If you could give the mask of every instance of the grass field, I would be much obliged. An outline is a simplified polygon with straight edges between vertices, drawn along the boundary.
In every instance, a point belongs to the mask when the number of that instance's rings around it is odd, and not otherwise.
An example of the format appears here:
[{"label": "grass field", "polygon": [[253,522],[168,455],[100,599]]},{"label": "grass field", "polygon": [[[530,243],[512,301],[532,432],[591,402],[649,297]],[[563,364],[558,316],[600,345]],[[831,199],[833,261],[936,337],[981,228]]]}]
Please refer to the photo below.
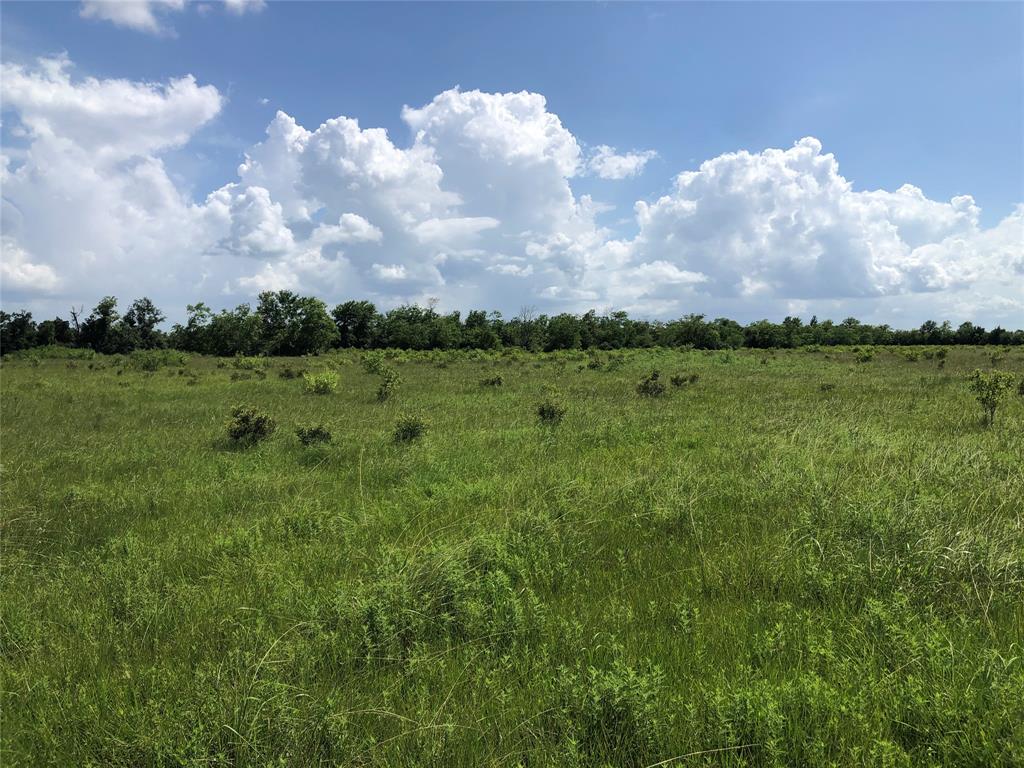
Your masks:
[{"label": "grass field", "polygon": [[[1024,765],[1024,400],[1013,387],[989,429],[964,379],[976,367],[1024,373],[1024,349],[951,348],[945,363],[881,349],[866,363],[851,349],[720,352],[650,350],[599,355],[569,354],[404,353],[386,361],[402,378],[390,399],[377,402],[379,375],[365,371],[356,352],[267,362],[266,375],[211,358],[193,358],[146,373],[133,358],[7,359],[2,366],[2,765],[119,766],[223,765],[280,766]],[[278,422],[271,438],[250,447],[232,445],[224,426],[234,404],[255,404]],[[285,366],[339,374],[336,393],[308,394],[302,378],[281,378]],[[404,443],[392,437],[398,419],[410,413],[425,418],[426,434]],[[562,423],[542,426],[535,411],[545,397],[567,407]],[[304,448],[294,430],[321,422],[333,442]],[[654,368],[662,373],[666,394],[642,398],[635,387]],[[700,376],[674,387],[670,375]]]}]

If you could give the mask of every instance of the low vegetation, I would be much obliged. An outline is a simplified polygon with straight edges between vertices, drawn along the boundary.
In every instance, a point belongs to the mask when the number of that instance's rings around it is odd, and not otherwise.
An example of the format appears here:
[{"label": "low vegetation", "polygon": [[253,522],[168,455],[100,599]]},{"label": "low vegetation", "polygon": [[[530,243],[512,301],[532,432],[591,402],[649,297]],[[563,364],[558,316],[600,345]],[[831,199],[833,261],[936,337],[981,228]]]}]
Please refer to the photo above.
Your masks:
[{"label": "low vegetation", "polygon": [[[353,350],[286,359],[108,354],[57,346],[13,352],[2,361],[3,504],[0,508],[0,764],[15,766],[626,766],[1015,766],[1024,764],[1024,398],[1012,394],[1024,377],[1024,349],[972,347],[936,347],[909,364],[897,348],[861,344],[767,351],[672,348],[609,351]],[[298,374],[321,371],[344,381],[329,397],[303,396],[303,381],[279,375],[286,367]],[[387,368],[402,375],[399,393],[380,405],[372,396]],[[655,400],[636,394],[644,380],[671,387]]]}]

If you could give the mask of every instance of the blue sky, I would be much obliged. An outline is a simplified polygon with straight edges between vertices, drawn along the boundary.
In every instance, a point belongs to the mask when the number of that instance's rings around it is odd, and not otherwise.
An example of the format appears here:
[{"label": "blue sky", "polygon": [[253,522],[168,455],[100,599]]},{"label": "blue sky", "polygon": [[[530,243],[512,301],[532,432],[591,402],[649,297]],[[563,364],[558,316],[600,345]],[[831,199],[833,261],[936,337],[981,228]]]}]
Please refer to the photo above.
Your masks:
[{"label": "blue sky", "polygon": [[[345,200],[346,211],[329,203],[304,222],[286,212],[259,230],[282,225],[295,244],[260,251],[231,249],[246,238],[209,235],[201,260],[212,282],[189,281],[187,263],[167,273],[181,285],[171,288],[157,281],[141,288],[183,305],[187,299],[222,305],[245,299],[256,287],[295,287],[323,295],[326,300],[362,293],[385,305],[432,296],[463,310],[469,303],[509,310],[529,303],[551,311],[617,306],[659,317],[689,310],[742,316],[851,311],[897,325],[944,312],[1024,325],[1024,259],[1014,245],[1019,238],[1016,206],[1024,200],[1024,5],[1018,3],[387,4],[272,2],[237,13],[219,5],[152,6],[159,29],[140,29],[87,12],[77,3],[3,3],[3,63],[29,80],[39,57],[66,54],[69,88],[79,88],[85,78],[162,86],[188,74],[221,97],[216,115],[187,124],[185,141],[156,141],[142,156],[160,161],[182,204],[204,205],[208,195],[228,184],[235,195],[254,185],[236,174],[280,109],[308,132],[338,115],[358,119],[361,129],[381,127],[400,151],[415,144],[412,128],[402,114],[457,86],[489,95],[523,91],[544,96],[546,110],[575,142],[583,170],[598,146],[656,154],[634,176],[602,178],[601,173],[561,169],[574,206],[587,196],[597,203],[589,222],[549,221],[547,229],[512,243],[521,211],[474,203],[489,194],[470,187],[448,190],[458,174],[444,165],[476,151],[485,159],[490,149],[468,146],[446,126],[444,138],[430,137],[444,179],[439,185],[462,199],[430,214],[430,221],[474,218],[473,241],[433,241],[429,249],[413,249],[362,201]],[[46,214],[30,211],[29,199],[46,199],[40,181],[10,185],[26,202],[10,198],[5,190],[5,261],[19,260],[4,282],[4,302],[17,301],[40,309],[92,302],[104,291],[102,281],[83,280],[71,257],[46,252],[56,245],[31,230],[46,227]],[[933,207],[907,224],[909,203],[855,198],[816,217],[805,214],[820,203],[827,208],[835,194],[795,201],[786,185],[791,170],[805,167],[796,155],[781,161],[760,156],[767,149],[791,150],[801,137],[815,137],[838,166],[823,170],[837,189],[896,191],[911,183]],[[301,275],[294,252],[309,234],[307,226],[355,213],[381,233],[362,245],[319,252],[339,269]],[[44,140],[23,126],[39,111],[40,95],[4,97],[4,147],[15,149],[12,168],[44,158]],[[125,270],[127,288],[168,261],[157,247],[143,245],[160,237],[109,235],[121,258],[110,263],[107,275]],[[563,201],[565,190],[536,170],[564,149],[560,139],[523,163],[510,183]],[[753,178],[752,187],[725,189],[702,177],[678,191],[675,176],[725,155],[728,171]],[[778,233],[755,244],[748,235],[784,218],[805,217],[807,231]],[[672,218],[664,197],[695,202],[702,220]],[[821,250],[815,280],[794,274],[807,269],[803,254]],[[902,228],[898,243],[871,240],[889,224]],[[638,200],[653,207],[646,231],[635,210]],[[265,184],[271,209],[289,195]],[[726,154],[746,149],[754,157],[740,167]],[[356,254],[360,247],[395,250],[386,257]],[[862,212],[865,205],[887,207],[882,221]],[[474,271],[521,276],[527,280],[479,278]],[[552,256],[550,238],[573,242],[560,245],[569,255]],[[1002,285],[1000,303],[986,303],[993,282]],[[974,206],[936,207],[969,194]],[[830,274],[853,287],[828,288]],[[124,172],[127,154],[108,173]],[[504,125],[511,136],[528,127]]]}]

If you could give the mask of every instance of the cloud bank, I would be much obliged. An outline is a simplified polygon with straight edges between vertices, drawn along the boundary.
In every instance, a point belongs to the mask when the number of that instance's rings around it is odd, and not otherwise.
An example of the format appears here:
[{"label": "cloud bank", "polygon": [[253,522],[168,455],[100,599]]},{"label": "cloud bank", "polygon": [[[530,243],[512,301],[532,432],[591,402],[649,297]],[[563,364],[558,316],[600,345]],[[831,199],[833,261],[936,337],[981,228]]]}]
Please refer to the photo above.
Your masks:
[{"label": "cloud bank", "polygon": [[3,102],[19,139],[2,157],[4,300],[40,307],[93,301],[103,293],[148,294],[172,311],[200,298],[219,305],[247,299],[262,289],[291,288],[334,300],[366,296],[383,305],[441,297],[442,306],[565,311],[614,307],[653,317],[696,311],[746,318],[800,312],[888,321],[933,316],[1024,325],[1024,206],[988,230],[979,224],[979,209],[970,195],[936,202],[909,184],[895,190],[855,190],[816,138],[800,138],[791,148],[722,154],[676,176],[668,195],[634,205],[635,235],[628,238],[598,223],[604,206],[573,191],[573,180],[585,175],[609,181],[638,175],[655,154],[651,151],[623,153],[601,144],[588,154],[540,94],[446,90],[426,105],[401,109],[410,137],[405,143],[343,115],[309,128],[280,111],[267,127],[265,139],[248,150],[236,176],[202,199],[193,199],[176,184],[164,161],[168,151],[182,147],[223,110],[220,91],[189,76],[160,83],[74,78],[67,58],[41,60],[34,66],[3,65]]}]

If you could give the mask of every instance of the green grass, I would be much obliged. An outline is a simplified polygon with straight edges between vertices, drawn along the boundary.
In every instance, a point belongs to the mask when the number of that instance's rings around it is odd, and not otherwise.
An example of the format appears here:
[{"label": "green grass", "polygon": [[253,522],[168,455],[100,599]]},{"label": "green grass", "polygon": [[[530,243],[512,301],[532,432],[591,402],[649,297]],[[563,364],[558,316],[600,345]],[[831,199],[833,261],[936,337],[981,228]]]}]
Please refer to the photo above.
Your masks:
[{"label": "green grass", "polygon": [[[392,397],[378,402],[379,379],[353,353],[238,367],[199,357],[150,370],[115,359],[5,359],[2,369],[2,754],[3,766],[312,765],[370,766],[929,765],[1024,765],[1024,398],[1011,391],[988,429],[965,381],[970,369],[991,367],[988,349],[952,348],[944,365],[882,349],[865,363],[850,349],[702,353],[660,350],[605,354],[599,367],[586,354],[399,354],[386,361],[402,380]],[[248,447],[228,441],[225,423],[236,404],[255,405],[278,423],[270,438]],[[637,384],[652,371],[700,377],[653,398],[637,395]],[[306,394],[302,377],[281,378],[283,367],[339,374],[335,394]],[[395,441],[395,425],[409,414],[424,417],[430,427],[416,441]],[[295,430],[314,423],[331,431],[332,442],[303,447]],[[541,425],[536,407],[547,398],[568,407],[561,423]],[[1001,370],[1024,373],[1024,350],[1014,350],[997,363]],[[500,374],[503,386],[480,386]]]}]

